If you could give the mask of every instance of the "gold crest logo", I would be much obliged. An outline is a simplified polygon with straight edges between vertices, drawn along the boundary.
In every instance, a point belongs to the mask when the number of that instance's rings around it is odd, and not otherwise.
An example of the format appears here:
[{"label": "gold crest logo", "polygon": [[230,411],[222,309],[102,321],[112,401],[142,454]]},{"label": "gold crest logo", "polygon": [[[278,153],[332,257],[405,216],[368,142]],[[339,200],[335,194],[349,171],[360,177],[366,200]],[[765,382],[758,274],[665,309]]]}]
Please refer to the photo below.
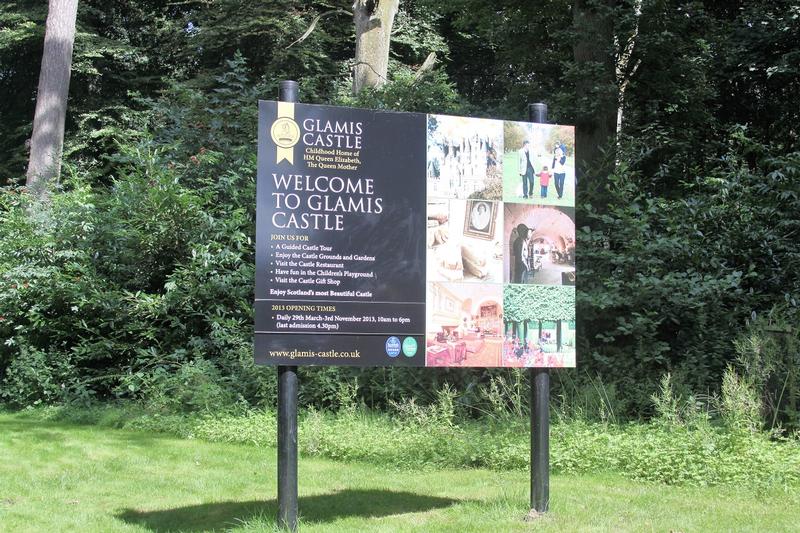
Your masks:
[{"label": "gold crest logo", "polygon": [[284,160],[293,165],[293,146],[298,143],[300,136],[300,129],[298,125],[294,120],[294,104],[286,102],[278,102],[278,117],[273,123],[270,132],[272,140],[277,147],[277,164]]}]

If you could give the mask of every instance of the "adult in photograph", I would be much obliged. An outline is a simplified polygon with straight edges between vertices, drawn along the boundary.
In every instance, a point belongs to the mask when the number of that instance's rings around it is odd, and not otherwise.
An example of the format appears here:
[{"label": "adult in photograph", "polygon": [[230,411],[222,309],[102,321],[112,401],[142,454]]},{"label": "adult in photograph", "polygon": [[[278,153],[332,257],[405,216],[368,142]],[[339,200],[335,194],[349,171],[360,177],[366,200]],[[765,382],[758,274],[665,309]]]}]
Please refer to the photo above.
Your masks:
[{"label": "adult in photograph", "polygon": [[488,208],[488,204],[485,202],[478,202],[473,208],[471,214],[471,219],[470,221],[473,228],[480,231],[485,231],[488,229],[490,222],[490,212]]},{"label": "adult in photograph", "polygon": [[527,199],[529,195],[534,196],[533,188],[534,168],[531,159],[530,148],[530,144],[528,140],[524,140],[522,148],[519,150],[518,161],[518,165],[519,173],[521,177],[523,186],[523,198]]},{"label": "adult in photograph", "polygon": [[517,236],[512,245],[513,269],[513,274],[512,283],[523,283],[524,275],[529,269],[528,257],[529,229],[524,223],[520,223],[516,228]]},{"label": "adult in photograph", "polygon": [[433,179],[437,180],[441,177],[441,172],[444,156],[441,146],[439,142],[434,141],[434,142],[429,143],[428,154],[427,174],[429,179]]},{"label": "adult in photograph", "polygon": [[566,169],[565,165],[566,161],[566,150],[564,145],[558,142],[557,143],[554,149],[552,167],[553,176],[558,199],[562,198],[564,191],[564,186],[566,173]]},{"label": "adult in photograph", "polygon": [[490,170],[496,169],[497,165],[497,154],[494,148],[490,146],[487,151],[487,172],[492,171]]}]

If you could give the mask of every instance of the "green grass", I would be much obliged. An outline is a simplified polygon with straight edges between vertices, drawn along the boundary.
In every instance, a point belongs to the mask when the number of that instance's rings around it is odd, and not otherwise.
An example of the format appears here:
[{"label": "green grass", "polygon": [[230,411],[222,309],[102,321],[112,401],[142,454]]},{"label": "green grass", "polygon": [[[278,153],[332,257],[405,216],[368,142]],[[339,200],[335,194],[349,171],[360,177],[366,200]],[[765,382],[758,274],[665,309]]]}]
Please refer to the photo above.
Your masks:
[{"label": "green grass", "polygon": [[[166,437],[154,434],[45,421],[20,414],[0,414],[0,531],[193,531],[271,531],[275,529],[275,451],[271,448]],[[671,487],[630,481],[614,476],[552,476],[550,515],[531,523],[522,522],[527,510],[528,475],[524,470],[492,471],[481,469],[389,469],[381,466],[303,457],[300,463],[301,531],[769,531],[796,531],[799,494],[774,490],[755,492],[734,488]]]}]

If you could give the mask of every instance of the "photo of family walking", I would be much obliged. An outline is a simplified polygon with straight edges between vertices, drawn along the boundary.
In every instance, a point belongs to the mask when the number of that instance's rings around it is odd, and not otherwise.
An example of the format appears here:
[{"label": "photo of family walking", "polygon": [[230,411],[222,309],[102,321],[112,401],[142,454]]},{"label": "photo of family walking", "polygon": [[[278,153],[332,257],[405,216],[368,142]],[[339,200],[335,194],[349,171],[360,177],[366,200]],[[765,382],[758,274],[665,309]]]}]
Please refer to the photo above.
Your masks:
[{"label": "photo of family walking", "polygon": [[502,187],[503,121],[441,115],[429,115],[427,129],[427,189],[429,197],[495,200],[502,200]]},{"label": "photo of family walking", "polygon": [[575,153],[574,126],[539,124],[505,121],[503,125],[504,135],[503,178],[503,199],[507,201],[545,205],[568,206],[575,206]]},{"label": "photo of family walking", "polygon": [[570,207],[538,206],[514,203],[504,203],[504,231],[503,235],[504,255],[504,279],[505,283],[548,285],[575,285],[575,209]]}]

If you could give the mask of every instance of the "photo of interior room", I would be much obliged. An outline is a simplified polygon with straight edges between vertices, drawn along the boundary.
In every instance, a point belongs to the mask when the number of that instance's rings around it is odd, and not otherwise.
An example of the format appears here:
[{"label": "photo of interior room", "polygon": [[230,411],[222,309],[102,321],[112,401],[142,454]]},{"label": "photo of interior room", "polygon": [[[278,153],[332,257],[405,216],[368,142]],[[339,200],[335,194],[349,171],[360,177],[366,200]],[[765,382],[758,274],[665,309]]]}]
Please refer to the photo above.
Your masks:
[{"label": "photo of interior room", "polygon": [[446,283],[435,282],[427,284],[426,321],[426,366],[463,367],[501,367],[501,354],[503,342],[502,305],[503,285],[494,284]]},{"label": "photo of interior room", "polygon": [[504,203],[504,232],[503,236],[504,256],[504,281],[511,283],[547,285],[575,285],[575,209],[567,207],[535,206],[522,204]]},{"label": "photo of interior room", "polygon": [[500,203],[482,200],[429,200],[427,211],[427,281],[454,281],[503,283],[502,243],[501,238],[503,225]]}]

